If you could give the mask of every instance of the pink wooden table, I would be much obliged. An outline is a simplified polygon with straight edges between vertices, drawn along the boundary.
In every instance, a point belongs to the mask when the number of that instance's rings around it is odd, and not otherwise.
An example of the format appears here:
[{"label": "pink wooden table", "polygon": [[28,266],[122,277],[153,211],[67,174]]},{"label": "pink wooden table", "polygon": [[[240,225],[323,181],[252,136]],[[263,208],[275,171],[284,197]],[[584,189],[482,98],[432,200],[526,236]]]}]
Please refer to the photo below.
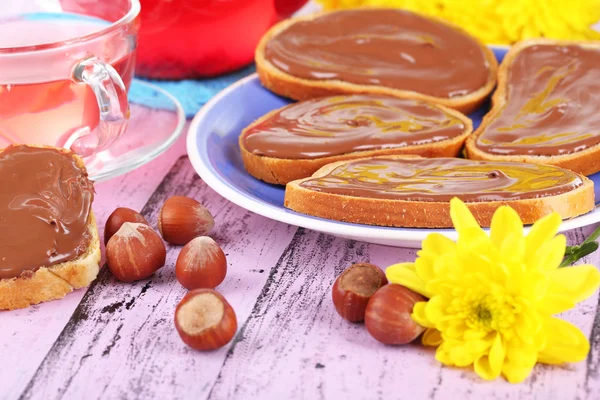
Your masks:
[{"label": "pink wooden table", "polygon": [[[153,223],[164,200],[174,194],[192,196],[209,207],[216,219],[215,239],[222,245],[230,263],[228,277],[217,289],[225,295],[237,313],[239,329],[234,340],[226,347],[210,353],[190,351],[179,339],[172,322],[175,306],[185,293],[174,277],[173,266],[178,250],[169,248],[166,267],[150,279],[132,284],[117,283],[104,268],[91,288],[72,293],[62,300],[43,304],[19,311],[0,313],[0,399],[288,399],[561,399],[600,399],[600,314],[597,294],[563,317],[576,324],[591,338],[592,350],[586,361],[562,367],[537,366],[533,376],[521,385],[511,385],[502,380],[490,383],[480,380],[472,371],[441,367],[435,360],[433,351],[415,344],[402,347],[387,347],[372,339],[362,325],[348,324],[336,314],[330,298],[330,288],[336,276],[354,261],[368,261],[382,266],[414,259],[415,250],[393,248],[345,240],[276,222],[249,212],[228,202],[206,186],[195,173],[186,157],[183,138],[173,148],[148,165],[117,179],[98,184],[94,208],[102,232],[105,219],[115,207],[125,206],[140,210]],[[569,242],[578,243],[591,229],[569,231]],[[584,261],[600,265],[600,253]]]}]

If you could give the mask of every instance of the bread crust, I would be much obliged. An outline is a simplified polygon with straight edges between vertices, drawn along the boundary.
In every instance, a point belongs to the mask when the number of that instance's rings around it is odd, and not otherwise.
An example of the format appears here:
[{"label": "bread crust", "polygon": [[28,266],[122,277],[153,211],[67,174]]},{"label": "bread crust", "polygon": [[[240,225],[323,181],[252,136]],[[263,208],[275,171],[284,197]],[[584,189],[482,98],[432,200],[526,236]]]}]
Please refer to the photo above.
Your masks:
[{"label": "bread crust", "polygon": [[255,58],[257,72],[260,80],[267,89],[282,96],[297,100],[303,100],[318,97],[343,94],[380,94],[403,98],[411,98],[440,104],[467,114],[479,108],[479,107],[495,87],[498,64],[493,51],[479,40],[468,33],[463,29],[444,20],[433,17],[426,17],[432,20],[450,27],[474,39],[482,49],[489,66],[489,75],[486,84],[478,90],[467,95],[453,98],[440,98],[406,90],[397,89],[381,86],[357,84],[338,80],[312,80],[295,77],[280,70],[265,58],[264,51],[267,42],[273,37],[291,25],[299,21],[312,20],[328,13],[338,11],[326,11],[303,16],[296,17],[284,20],[273,26],[261,39],[256,49]]},{"label": "bread crust", "polygon": [[[290,182],[286,187],[284,203],[286,207],[298,212],[328,219],[362,224],[395,227],[418,228],[451,228],[450,209],[450,202],[431,202],[362,198],[314,191],[300,186],[302,182],[313,177],[324,176],[347,160],[330,164],[318,170],[312,177]],[[480,225],[489,228],[494,212],[502,205],[509,205],[518,212],[524,224],[531,224],[540,218],[554,211],[558,212],[564,220],[590,212],[594,207],[594,189],[593,182],[582,175],[583,185],[569,192],[558,195],[539,198],[507,201],[477,202],[465,203]],[[386,157],[398,159],[406,157],[398,156]]]},{"label": "bread crust", "polygon": [[401,155],[417,155],[430,158],[437,157],[456,157],[461,151],[466,140],[473,130],[472,121],[466,116],[457,111],[441,105],[427,102],[428,104],[462,121],[465,127],[464,131],[460,135],[450,139],[426,144],[355,152],[331,156],[308,159],[285,159],[253,154],[244,147],[244,138],[249,130],[265,121],[280,111],[280,109],[273,110],[255,121],[243,130],[238,140],[245,169],[254,177],[272,184],[285,185],[291,181],[308,177],[324,166],[333,162],[378,156]]},{"label": "bread crust", "polygon": [[600,49],[600,42],[563,41],[547,39],[532,39],[520,42],[510,48],[498,70],[498,81],[497,88],[492,97],[492,106],[490,110],[484,117],[481,124],[467,140],[465,144],[465,156],[470,159],[496,161],[511,161],[552,165],[571,170],[584,175],[590,175],[600,170],[600,144],[587,149],[569,154],[549,156],[539,155],[497,155],[486,152],[476,146],[477,139],[501,112],[507,102],[508,76],[512,62],[523,49],[535,45],[575,45]]},{"label": "bread crust", "polygon": [[[36,270],[32,275],[0,280],[0,310],[10,310],[24,308],[43,302],[62,298],[73,290],[87,286],[96,278],[99,271],[99,263],[101,258],[100,243],[95,217],[91,209],[87,222],[87,227],[90,238],[90,242],[85,253],[75,259],[47,267],[42,267]],[[67,150],[56,148],[58,150],[75,158],[77,165],[81,168],[86,169],[82,159]],[[55,148],[49,146],[33,146],[28,147]]]}]

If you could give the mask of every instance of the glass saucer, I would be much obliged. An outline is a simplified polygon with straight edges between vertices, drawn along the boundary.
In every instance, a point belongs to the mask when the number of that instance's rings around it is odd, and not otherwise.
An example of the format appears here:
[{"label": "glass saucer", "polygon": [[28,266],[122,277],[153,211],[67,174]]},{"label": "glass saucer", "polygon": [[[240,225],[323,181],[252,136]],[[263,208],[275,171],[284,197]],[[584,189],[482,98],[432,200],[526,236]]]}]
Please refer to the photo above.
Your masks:
[{"label": "glass saucer", "polygon": [[116,177],[139,167],[149,162],[168,149],[182,133],[185,122],[185,114],[181,105],[176,98],[157,86],[134,78],[129,91],[129,97],[131,113],[128,128],[121,138],[108,149],[84,159],[90,178],[96,182]]}]

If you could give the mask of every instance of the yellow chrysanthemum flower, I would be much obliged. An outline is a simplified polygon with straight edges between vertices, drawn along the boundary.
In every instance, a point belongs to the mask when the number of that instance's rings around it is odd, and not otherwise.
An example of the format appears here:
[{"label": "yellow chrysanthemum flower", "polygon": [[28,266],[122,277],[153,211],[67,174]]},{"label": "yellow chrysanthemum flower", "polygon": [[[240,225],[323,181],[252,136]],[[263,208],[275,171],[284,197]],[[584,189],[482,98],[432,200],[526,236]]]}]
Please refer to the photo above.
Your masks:
[{"label": "yellow chrysanthemum flower", "polygon": [[438,346],[436,357],[442,364],[463,367],[473,364],[475,372],[484,379],[491,380],[503,375],[511,383],[521,382],[530,374],[536,362],[552,364],[585,360],[590,346],[587,338],[576,326],[552,316],[572,308],[594,293],[600,285],[600,272],[592,265],[581,265],[558,269],[565,253],[566,239],[564,235],[556,235],[562,219],[556,212],[536,221],[528,235],[524,236],[522,222],[516,211],[506,205],[498,208],[493,217],[489,236],[480,227],[464,203],[456,198],[451,201],[451,218],[459,236],[455,242],[438,233],[431,234],[424,240],[415,262],[390,266],[386,272],[389,281],[405,286],[429,298],[428,302],[420,302],[415,305],[412,316],[416,322],[427,328],[422,340],[425,345]]},{"label": "yellow chrysanthemum flower", "polygon": [[482,0],[478,1],[456,0],[317,0],[327,9],[351,8],[363,6],[380,7],[397,7],[432,16],[443,18],[462,27],[488,44],[511,44],[523,39],[543,37],[557,39],[584,40],[600,40],[600,33],[591,27],[600,20],[600,0],[581,0],[573,2],[565,2],[561,0]]}]

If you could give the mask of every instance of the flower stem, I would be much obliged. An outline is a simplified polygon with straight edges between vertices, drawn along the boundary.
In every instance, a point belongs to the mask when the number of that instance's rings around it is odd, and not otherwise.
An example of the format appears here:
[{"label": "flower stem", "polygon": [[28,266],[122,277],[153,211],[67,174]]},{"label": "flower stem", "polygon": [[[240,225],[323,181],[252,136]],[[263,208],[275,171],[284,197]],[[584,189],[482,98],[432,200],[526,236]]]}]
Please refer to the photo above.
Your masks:
[{"label": "flower stem", "polygon": [[565,256],[559,267],[560,268],[565,267],[571,265],[580,259],[594,252],[598,249],[599,245],[595,240],[600,236],[600,225],[596,230],[583,241],[581,245],[577,246],[567,246],[565,252]]}]

